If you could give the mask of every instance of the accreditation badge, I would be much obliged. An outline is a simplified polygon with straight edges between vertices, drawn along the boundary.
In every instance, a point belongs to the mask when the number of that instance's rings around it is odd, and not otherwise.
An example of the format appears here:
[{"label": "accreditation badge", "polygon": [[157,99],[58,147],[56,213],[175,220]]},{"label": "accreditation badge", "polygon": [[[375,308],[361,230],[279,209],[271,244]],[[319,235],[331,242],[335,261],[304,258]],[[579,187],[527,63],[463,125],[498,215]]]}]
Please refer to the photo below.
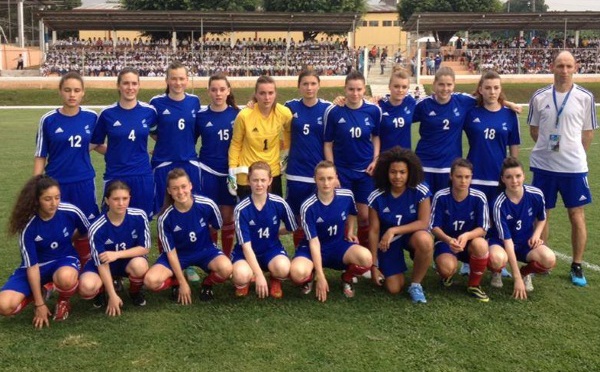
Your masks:
[{"label": "accreditation badge", "polygon": [[550,134],[548,148],[550,151],[559,152],[560,148],[560,137],[562,137],[558,134]]}]

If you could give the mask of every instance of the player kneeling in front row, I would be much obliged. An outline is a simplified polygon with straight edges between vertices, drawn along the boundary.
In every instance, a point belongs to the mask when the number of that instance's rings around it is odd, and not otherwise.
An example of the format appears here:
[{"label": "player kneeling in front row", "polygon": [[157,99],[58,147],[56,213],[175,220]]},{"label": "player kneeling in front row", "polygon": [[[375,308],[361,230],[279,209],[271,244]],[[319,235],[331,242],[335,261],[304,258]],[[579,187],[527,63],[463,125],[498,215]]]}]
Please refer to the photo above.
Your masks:
[{"label": "player kneeling in front row", "polygon": [[126,183],[118,180],[111,182],[106,189],[105,201],[108,211],[102,214],[91,226],[89,231],[92,259],[87,262],[80,277],[79,294],[84,299],[94,299],[94,307],[100,308],[106,306],[106,314],[110,316],[120,315],[123,302],[117,293],[113,281],[113,276],[121,277],[128,276],[130,284],[129,295],[135,306],[145,306],[146,302],[142,289],[144,276],[148,270],[148,263],[146,258],[151,246],[149,223],[145,212],[139,209],[129,207],[131,189]]},{"label": "player kneeling in front row", "polygon": [[183,274],[183,270],[190,266],[197,266],[209,274],[202,283],[200,301],[208,301],[214,299],[213,285],[226,281],[232,273],[232,263],[212,241],[210,235],[210,227],[217,230],[221,228],[222,221],[218,206],[208,198],[191,194],[192,185],[188,176],[182,168],[175,168],[168,173],[167,180],[167,192],[163,209],[158,218],[158,237],[164,249],[154,265],[148,271],[144,280],[144,285],[153,292],[172,288],[172,299],[186,306],[192,302],[191,289]]},{"label": "player kneeling in front row", "polygon": [[[308,294],[312,290],[313,270],[316,274],[316,295],[319,301],[326,301],[329,287],[323,268],[325,267],[340,270],[345,270],[342,277],[344,295],[349,298],[354,296],[354,290],[352,280],[355,276],[360,276],[369,270],[372,265],[372,256],[367,248],[357,244],[358,240],[354,233],[357,211],[352,192],[348,190],[335,188],[338,181],[335,167],[331,161],[322,161],[316,167],[314,176],[317,188],[317,192],[306,200],[301,207],[301,218],[306,237],[297,249],[295,257],[292,262],[290,277],[295,283],[303,286],[303,293]],[[345,231],[347,232],[344,240]]]},{"label": "player kneeling in front row", "polygon": [[[281,281],[288,277],[290,269],[290,262],[284,247],[279,239],[279,235],[295,231],[297,227],[293,213],[282,197],[268,192],[273,180],[270,167],[266,162],[258,161],[249,166],[248,179],[252,193],[240,202],[234,210],[234,217],[237,242],[232,254],[233,268],[233,282],[236,287],[236,296],[241,297],[248,295],[250,282],[255,278],[255,288],[259,299],[269,296],[280,299],[283,295]],[[270,275],[269,286],[262,271],[269,271]],[[285,225],[285,229],[279,229],[282,221]]]},{"label": "player kneeling in front row", "polygon": [[467,291],[474,297],[483,302],[488,302],[489,298],[480,286],[482,276],[488,264],[489,252],[488,244],[484,237],[489,227],[489,211],[485,193],[470,187],[473,173],[473,165],[467,160],[458,157],[452,164],[450,174],[451,186],[437,192],[434,197],[432,207],[431,233],[436,237],[434,253],[437,270],[442,279],[442,284],[447,287],[451,286],[453,276],[456,272],[458,260],[470,265],[470,271]]},{"label": "player kneeling in front row", "polygon": [[[540,189],[529,185],[524,185],[525,178],[522,165],[515,157],[509,157],[502,163],[501,186],[505,189],[495,200],[492,211],[494,224],[489,243],[490,251],[489,265],[493,273],[491,285],[495,287],[502,287],[502,279],[499,271],[509,262],[514,280],[514,287],[513,296],[517,299],[527,299],[527,292],[533,291],[532,274],[537,273],[546,273],[555,266],[556,260],[554,252],[544,244],[540,237],[542,233],[546,220],[544,197]],[[519,269],[517,261],[528,263]]]}]

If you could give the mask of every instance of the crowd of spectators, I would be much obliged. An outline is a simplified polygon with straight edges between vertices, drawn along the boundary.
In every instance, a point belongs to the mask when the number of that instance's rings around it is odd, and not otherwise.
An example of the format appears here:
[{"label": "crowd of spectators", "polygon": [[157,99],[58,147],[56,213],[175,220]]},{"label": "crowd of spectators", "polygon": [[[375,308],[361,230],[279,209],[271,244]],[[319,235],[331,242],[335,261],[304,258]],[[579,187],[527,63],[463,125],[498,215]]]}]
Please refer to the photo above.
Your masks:
[{"label": "crowd of spectators", "polygon": [[95,38],[84,40],[60,40],[50,46],[41,68],[42,75],[47,76],[53,74],[62,75],[69,71],[74,70],[88,76],[115,76],[125,66],[137,68],[142,76],[164,76],[168,65],[174,60],[181,61],[195,76],[207,76],[216,73],[224,73],[230,76],[289,75],[297,75],[304,67],[312,67],[323,75],[345,75],[354,67],[357,59],[357,53],[348,47],[346,40],[329,38],[318,41],[308,40],[295,42],[292,38],[289,43],[282,39],[241,39],[233,43],[228,39],[215,38],[197,41],[187,39],[177,40],[175,48],[170,40],[164,39],[154,41],[138,38],[133,40],[117,38],[117,40]]}]

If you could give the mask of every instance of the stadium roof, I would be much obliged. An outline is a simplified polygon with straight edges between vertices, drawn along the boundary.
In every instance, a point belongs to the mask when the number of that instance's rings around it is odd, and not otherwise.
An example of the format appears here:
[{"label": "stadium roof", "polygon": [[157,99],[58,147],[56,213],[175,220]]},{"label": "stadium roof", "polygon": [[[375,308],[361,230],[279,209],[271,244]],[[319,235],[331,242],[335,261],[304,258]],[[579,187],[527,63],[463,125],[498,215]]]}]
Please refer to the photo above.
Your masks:
[{"label": "stadium roof", "polygon": [[146,31],[200,31],[202,27],[204,32],[259,31],[308,31],[338,33],[344,33],[352,31],[362,14],[348,13],[338,13],[334,15],[322,13],[306,13],[224,12],[163,11],[92,10],[83,9],[70,11],[39,11],[37,14],[47,27],[55,31],[78,30],[123,30]]},{"label": "stadium roof", "polygon": [[416,32],[418,27],[419,32],[440,31],[474,31],[497,30],[562,30],[566,28],[570,30],[600,30],[600,12],[590,12],[555,12],[533,13],[424,13],[414,14],[403,24],[403,30],[409,32]]}]

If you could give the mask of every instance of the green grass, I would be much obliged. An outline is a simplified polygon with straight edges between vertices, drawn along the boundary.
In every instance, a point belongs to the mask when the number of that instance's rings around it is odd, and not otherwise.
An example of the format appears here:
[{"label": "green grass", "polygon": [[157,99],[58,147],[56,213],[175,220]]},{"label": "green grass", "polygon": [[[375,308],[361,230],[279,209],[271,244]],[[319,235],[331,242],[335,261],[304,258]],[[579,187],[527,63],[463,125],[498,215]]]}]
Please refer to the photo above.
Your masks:
[{"label": "green grass", "polygon": [[[148,294],[148,306],[134,309],[126,296],[123,316],[112,320],[77,297],[73,299],[73,312],[65,323],[51,323],[51,328],[38,331],[31,326],[32,307],[12,318],[0,318],[0,358],[2,370],[167,370],[240,371],[271,370],[278,371],[333,370],[337,371],[396,370],[458,371],[475,370],[504,371],[596,371],[600,365],[600,336],[598,330],[600,318],[600,273],[586,270],[590,285],[586,288],[574,288],[567,279],[568,264],[560,260],[552,275],[534,278],[535,290],[526,302],[511,300],[512,281],[506,280],[504,289],[494,291],[488,287],[489,273],[483,280],[492,301],[481,305],[465,293],[465,279],[457,278],[455,286],[447,290],[442,289],[434,272],[430,270],[424,284],[429,303],[421,306],[413,305],[405,294],[393,297],[362,279],[356,287],[356,298],[349,300],[344,298],[340,289],[339,273],[329,271],[330,297],[323,305],[311,297],[304,297],[288,282],[284,283],[284,300],[235,299],[231,283],[216,287],[216,300],[209,304],[196,302],[187,307],[170,303],[168,293]],[[4,282],[20,261],[16,238],[6,236],[6,222],[17,192],[31,173],[35,133],[39,117],[47,110],[0,110],[0,132],[3,140],[0,149],[0,257],[0,283]],[[559,207],[552,215],[550,247],[570,256],[569,231],[565,208]],[[600,238],[600,212],[596,203],[586,209],[589,229],[589,243],[585,261],[600,265],[600,252],[595,247]],[[600,197],[600,150],[596,139],[589,154],[591,160],[590,181],[595,201]],[[521,132],[524,140],[520,157],[527,164],[531,143],[523,114],[521,118]],[[103,160],[94,153],[93,158],[100,180],[103,170]],[[286,238],[286,247],[291,248],[290,239]],[[155,248],[150,260],[155,261]]]}]

